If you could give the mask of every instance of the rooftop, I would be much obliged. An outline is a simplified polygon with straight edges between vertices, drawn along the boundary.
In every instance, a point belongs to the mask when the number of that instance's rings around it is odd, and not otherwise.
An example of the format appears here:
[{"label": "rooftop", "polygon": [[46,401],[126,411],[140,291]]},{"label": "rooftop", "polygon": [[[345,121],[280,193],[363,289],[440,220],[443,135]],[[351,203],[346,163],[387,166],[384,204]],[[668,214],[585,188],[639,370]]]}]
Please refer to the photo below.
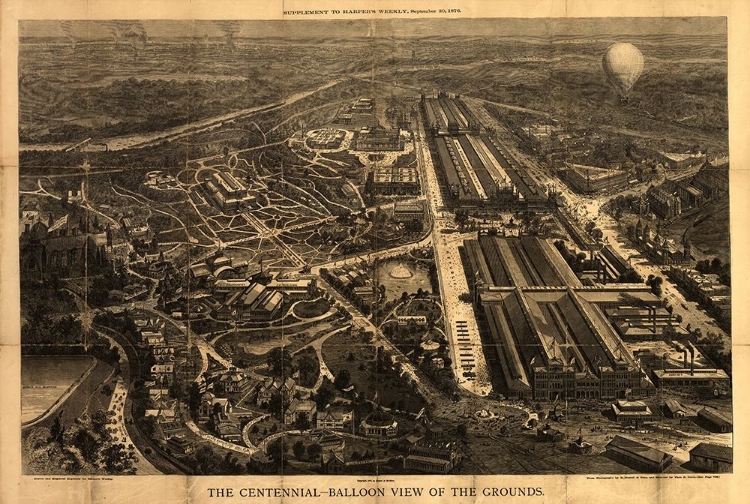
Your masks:
[{"label": "rooftop", "polygon": [[659,450],[637,442],[631,439],[616,435],[606,446],[607,448],[612,447],[632,454],[657,464],[662,464],[665,459],[671,458],[671,456]]},{"label": "rooftop", "polygon": [[716,410],[705,407],[698,411],[698,415],[708,420],[717,425],[732,425],[732,421]]},{"label": "rooftop", "polygon": [[690,455],[712,459],[731,464],[733,461],[733,451],[732,447],[725,446],[702,442],[690,450]]}]

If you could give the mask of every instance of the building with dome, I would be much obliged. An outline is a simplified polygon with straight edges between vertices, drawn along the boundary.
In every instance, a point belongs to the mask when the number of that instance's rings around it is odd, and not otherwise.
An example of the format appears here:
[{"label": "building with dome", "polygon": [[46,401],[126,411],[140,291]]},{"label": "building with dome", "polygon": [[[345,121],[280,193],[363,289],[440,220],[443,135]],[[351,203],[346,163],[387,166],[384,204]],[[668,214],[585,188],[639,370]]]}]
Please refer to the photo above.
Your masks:
[{"label": "building with dome", "polygon": [[385,411],[378,405],[377,408],[363,419],[360,424],[360,432],[364,435],[370,437],[392,438],[397,436],[398,432],[398,421],[389,413]]}]

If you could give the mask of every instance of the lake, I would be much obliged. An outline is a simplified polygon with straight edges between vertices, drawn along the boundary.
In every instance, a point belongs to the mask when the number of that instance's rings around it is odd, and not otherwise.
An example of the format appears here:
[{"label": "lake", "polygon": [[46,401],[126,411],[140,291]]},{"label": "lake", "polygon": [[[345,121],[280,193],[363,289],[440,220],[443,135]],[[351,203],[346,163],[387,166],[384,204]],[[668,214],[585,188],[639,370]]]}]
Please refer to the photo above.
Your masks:
[{"label": "lake", "polygon": [[95,358],[88,356],[22,356],[21,366],[22,400],[21,418],[22,422],[30,421],[44,414],[65,392],[95,364]]}]

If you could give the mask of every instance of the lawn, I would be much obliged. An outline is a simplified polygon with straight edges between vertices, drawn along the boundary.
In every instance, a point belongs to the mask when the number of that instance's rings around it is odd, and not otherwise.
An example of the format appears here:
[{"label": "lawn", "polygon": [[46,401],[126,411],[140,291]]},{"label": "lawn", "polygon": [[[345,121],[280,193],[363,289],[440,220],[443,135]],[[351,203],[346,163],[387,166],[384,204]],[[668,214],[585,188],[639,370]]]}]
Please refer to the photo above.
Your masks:
[{"label": "lawn", "polygon": [[327,312],[330,308],[330,304],[326,299],[321,298],[311,301],[303,301],[296,304],[293,309],[294,315],[302,319],[312,318],[320,316]]},{"label": "lawn", "polygon": [[410,412],[416,412],[426,405],[423,398],[413,391],[406,381],[398,376],[395,370],[391,369],[386,358],[382,369],[376,373],[376,348],[371,344],[365,344],[356,331],[345,331],[330,337],[323,345],[322,351],[324,361],[335,377],[344,369],[350,374],[350,383],[355,385],[354,390],[368,400],[373,400],[376,394],[381,405],[385,407],[403,409]]}]

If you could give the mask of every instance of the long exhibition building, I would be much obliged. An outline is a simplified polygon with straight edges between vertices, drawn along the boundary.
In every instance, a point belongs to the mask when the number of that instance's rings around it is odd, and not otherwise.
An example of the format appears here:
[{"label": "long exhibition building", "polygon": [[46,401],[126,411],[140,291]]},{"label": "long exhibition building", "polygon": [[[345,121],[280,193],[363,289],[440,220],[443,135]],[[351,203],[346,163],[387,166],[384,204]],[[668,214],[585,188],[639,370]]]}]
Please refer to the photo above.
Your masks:
[{"label": "long exhibition building", "polygon": [[480,327],[496,390],[510,398],[546,400],[559,398],[602,399],[651,396],[656,388],[624,344],[605,314],[606,309],[650,306],[656,308],[663,303],[646,288],[630,284],[613,284],[585,288],[557,251],[548,241],[535,237],[505,237],[481,235],[477,239],[465,240],[463,247],[467,275],[475,286],[474,292]]},{"label": "long exhibition building", "polygon": [[433,160],[451,203],[454,207],[511,210],[523,210],[527,209],[542,210],[547,207],[547,192],[525,173],[494,137],[481,133],[479,124],[460,98],[452,97],[440,92],[437,98],[423,98],[421,104],[426,130],[431,133],[430,140]]}]

